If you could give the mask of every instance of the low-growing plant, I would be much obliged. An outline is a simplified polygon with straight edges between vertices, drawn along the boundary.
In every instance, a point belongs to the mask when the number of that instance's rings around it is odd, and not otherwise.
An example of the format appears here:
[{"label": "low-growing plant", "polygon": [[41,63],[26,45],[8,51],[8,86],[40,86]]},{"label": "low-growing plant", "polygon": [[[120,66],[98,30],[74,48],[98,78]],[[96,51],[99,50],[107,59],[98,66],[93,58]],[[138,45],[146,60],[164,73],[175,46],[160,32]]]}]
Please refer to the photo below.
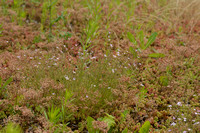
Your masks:
[{"label": "low-growing plant", "polygon": [[52,105],[53,106],[48,108],[48,112],[44,111],[44,112],[46,119],[50,121],[51,123],[56,124],[59,122],[62,114],[61,113],[61,109],[57,107],[53,108],[55,107]]},{"label": "low-growing plant", "polygon": [[152,33],[147,42],[148,43],[145,43],[144,34],[143,30],[140,30],[137,34],[137,39],[138,39],[140,43],[138,43],[135,37],[129,32],[127,32],[127,36],[130,42],[134,44],[136,48],[136,49],[131,46],[129,48],[130,52],[132,53],[134,57],[137,57],[137,51],[142,52],[140,51],[145,50],[155,41],[157,34],[157,32]]},{"label": "low-growing plant", "polygon": [[11,122],[9,123],[8,124],[5,128],[4,127],[3,133],[22,133],[23,132],[20,126]]},{"label": "low-growing plant", "polygon": [[142,126],[139,131],[139,133],[149,133],[149,130],[151,125],[149,121],[146,121]]},{"label": "low-growing plant", "polygon": [[[97,121],[103,122],[106,123],[107,127],[106,125],[105,129],[106,127],[105,131],[109,133],[111,133],[113,129],[113,128],[116,124],[115,121],[115,117],[111,116],[113,115],[105,114],[108,115],[102,118],[98,118]],[[101,130],[96,127],[94,127],[94,123],[95,121],[92,117],[88,116],[87,119],[87,128],[89,132],[90,133],[101,133],[99,132],[103,130],[102,128]]]}]

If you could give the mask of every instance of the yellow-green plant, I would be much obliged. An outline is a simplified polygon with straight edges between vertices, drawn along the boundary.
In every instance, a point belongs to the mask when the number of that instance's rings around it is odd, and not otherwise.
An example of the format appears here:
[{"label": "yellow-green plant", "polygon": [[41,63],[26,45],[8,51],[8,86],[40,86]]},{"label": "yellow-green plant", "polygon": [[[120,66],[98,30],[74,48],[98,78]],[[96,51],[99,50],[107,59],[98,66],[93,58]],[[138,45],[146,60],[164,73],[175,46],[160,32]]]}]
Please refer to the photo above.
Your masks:
[{"label": "yellow-green plant", "polygon": [[15,124],[11,122],[9,123],[8,124],[5,128],[4,127],[3,133],[22,133],[23,132],[19,125]]}]

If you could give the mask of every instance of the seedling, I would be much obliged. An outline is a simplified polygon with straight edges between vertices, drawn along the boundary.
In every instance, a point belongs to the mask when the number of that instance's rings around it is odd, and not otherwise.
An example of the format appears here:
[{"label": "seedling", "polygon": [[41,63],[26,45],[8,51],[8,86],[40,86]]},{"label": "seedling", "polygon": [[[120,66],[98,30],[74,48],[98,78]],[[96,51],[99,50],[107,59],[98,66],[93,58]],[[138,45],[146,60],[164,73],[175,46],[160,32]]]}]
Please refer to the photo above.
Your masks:
[{"label": "seedling", "polygon": [[45,110],[44,112],[45,116],[47,120],[48,120],[52,123],[54,124],[58,123],[61,117],[61,115],[60,108],[54,107],[56,108],[54,108],[53,104],[51,108],[49,106],[47,114]]},{"label": "seedling", "polygon": [[[145,50],[155,41],[157,34],[157,32],[152,33],[148,40],[146,44],[145,43],[144,37],[144,33],[142,30],[139,32],[138,33],[137,39],[139,39],[140,43],[138,43],[133,35],[133,33],[132,35],[129,31],[127,34],[127,36],[130,42],[134,44],[137,48],[138,49],[134,49],[131,45],[131,47],[129,47],[130,52],[133,54],[134,58],[137,57],[137,51],[142,52],[140,51]],[[150,55],[153,56],[158,56],[156,55]]]}]

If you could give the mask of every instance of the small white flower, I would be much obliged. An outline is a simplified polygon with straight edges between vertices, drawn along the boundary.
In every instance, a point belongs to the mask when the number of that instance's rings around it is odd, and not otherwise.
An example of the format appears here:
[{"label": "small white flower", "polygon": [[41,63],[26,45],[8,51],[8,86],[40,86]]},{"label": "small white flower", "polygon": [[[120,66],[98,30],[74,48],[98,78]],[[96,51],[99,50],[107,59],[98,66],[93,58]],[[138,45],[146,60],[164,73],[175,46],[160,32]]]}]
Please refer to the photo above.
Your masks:
[{"label": "small white flower", "polygon": [[185,118],[184,118],[183,117],[184,121],[188,120]]},{"label": "small white flower", "polygon": [[110,45],[111,49],[113,46],[111,43]]},{"label": "small white flower", "polygon": [[181,121],[181,118],[178,118],[179,121]]},{"label": "small white flower", "polygon": [[177,103],[178,106],[182,106],[182,103],[180,102]]},{"label": "small white flower", "polygon": [[73,71],[74,75],[76,72],[74,69]]},{"label": "small white flower", "polygon": [[20,56],[18,56],[16,57],[20,59]]},{"label": "small white flower", "polygon": [[39,61],[38,64],[41,64]]},{"label": "small white flower", "polygon": [[88,95],[86,95],[86,98],[88,98]]},{"label": "small white flower", "polygon": [[115,58],[118,56],[114,55],[112,56]]},{"label": "small white flower", "polygon": [[52,93],[52,95],[55,95],[55,93]]},{"label": "small white flower", "polygon": [[196,125],[200,123],[198,122],[197,122],[192,125]]},{"label": "small white flower", "polygon": [[120,56],[120,54],[121,53],[117,52],[117,55]]},{"label": "small white flower", "polygon": [[172,125],[170,126],[175,126],[177,124],[174,122],[170,124]]},{"label": "small white flower", "polygon": [[107,57],[106,53],[105,55],[104,53],[104,57]]},{"label": "small white flower", "polygon": [[187,131],[183,131],[183,133],[187,133]]},{"label": "small white flower", "polygon": [[144,86],[141,82],[140,86]]},{"label": "small white flower", "polygon": [[95,55],[94,57],[91,57],[91,59],[96,59]]},{"label": "small white flower", "polygon": [[193,129],[188,128],[188,131],[191,131]]},{"label": "small white flower", "polygon": [[93,86],[96,87],[96,85]]},{"label": "small white flower", "polygon": [[31,59],[33,59],[33,57],[28,57]]},{"label": "small white flower", "polygon": [[114,71],[116,70],[112,69],[112,73],[116,72]]},{"label": "small white flower", "polygon": [[56,66],[58,64],[56,63],[52,64]]},{"label": "small white flower", "polygon": [[76,78],[73,78],[73,80],[76,80]]},{"label": "small white flower", "polygon": [[66,78],[64,79],[69,80],[69,77],[67,76],[64,77]]},{"label": "small white flower", "polygon": [[108,87],[109,90],[111,87]]},{"label": "small white flower", "polygon": [[173,107],[171,106],[173,105],[168,105],[169,108]]}]

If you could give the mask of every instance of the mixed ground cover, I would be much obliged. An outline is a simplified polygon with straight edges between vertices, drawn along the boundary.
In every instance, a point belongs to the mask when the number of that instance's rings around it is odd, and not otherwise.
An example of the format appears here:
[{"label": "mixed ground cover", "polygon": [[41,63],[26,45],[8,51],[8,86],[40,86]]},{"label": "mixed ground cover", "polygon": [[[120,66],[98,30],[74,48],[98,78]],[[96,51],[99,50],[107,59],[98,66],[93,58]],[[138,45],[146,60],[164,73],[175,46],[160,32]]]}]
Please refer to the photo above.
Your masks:
[{"label": "mixed ground cover", "polygon": [[138,133],[158,133],[162,132],[183,133],[195,133],[200,132],[200,7],[200,0],[1,0],[0,5],[0,132],[4,133],[20,133],[24,132],[29,133],[73,133]]}]

